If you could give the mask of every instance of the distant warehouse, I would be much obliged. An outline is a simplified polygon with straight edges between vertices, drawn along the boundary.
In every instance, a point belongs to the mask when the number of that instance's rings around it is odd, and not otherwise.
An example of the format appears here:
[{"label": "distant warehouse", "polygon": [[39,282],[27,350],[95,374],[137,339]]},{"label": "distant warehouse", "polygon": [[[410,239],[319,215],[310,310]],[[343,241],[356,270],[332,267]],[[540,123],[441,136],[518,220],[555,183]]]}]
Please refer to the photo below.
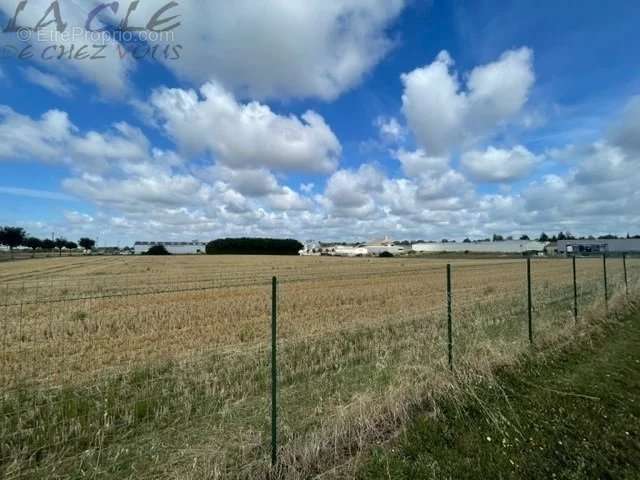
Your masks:
[{"label": "distant warehouse", "polygon": [[609,253],[640,253],[640,239],[635,238],[633,239],[590,239],[568,240],[559,240],[557,244],[558,255],[585,255]]},{"label": "distant warehouse", "polygon": [[134,244],[134,250],[135,254],[142,254],[147,253],[150,247],[163,245],[169,253],[175,255],[190,255],[205,253],[206,249],[206,244],[198,241],[186,242],[145,242],[139,241]]},{"label": "distant warehouse", "polygon": [[412,249],[417,252],[432,253],[490,253],[507,254],[530,253],[543,253],[547,244],[548,243],[535,241],[506,240],[490,242],[489,241],[460,243],[455,242],[441,243],[421,243],[412,245]]}]

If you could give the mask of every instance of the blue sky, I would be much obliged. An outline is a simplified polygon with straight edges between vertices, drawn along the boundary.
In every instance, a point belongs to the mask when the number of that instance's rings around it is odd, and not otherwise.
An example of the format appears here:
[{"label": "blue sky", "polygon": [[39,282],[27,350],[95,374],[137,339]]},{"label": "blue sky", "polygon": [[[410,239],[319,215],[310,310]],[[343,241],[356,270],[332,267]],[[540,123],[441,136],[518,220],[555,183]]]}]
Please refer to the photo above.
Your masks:
[{"label": "blue sky", "polygon": [[[117,38],[100,39],[107,58],[94,60],[40,60],[43,49],[96,44],[76,31],[72,39],[56,36],[54,22],[48,28],[49,36],[19,41],[16,33],[0,33],[4,55],[0,62],[0,224],[23,225],[32,235],[99,236],[102,243],[126,245],[136,240],[208,239],[231,234],[345,240],[387,235],[400,239],[435,239],[566,231],[581,234],[640,232],[638,180],[640,161],[640,73],[633,45],[639,44],[640,5],[636,2],[466,2],[379,0],[292,3],[282,0],[266,2],[244,0],[232,3],[181,1],[171,11],[182,23],[166,38],[149,40],[144,46],[181,46],[180,60],[119,58]],[[101,2],[60,1],[60,10],[68,29],[83,26],[90,9]],[[34,27],[52,1],[32,0],[18,18],[19,25]],[[146,2],[130,17],[141,25],[151,18],[162,2]],[[0,24],[6,25],[19,1],[0,0]],[[120,2],[118,13],[99,17],[113,31],[130,2]],[[27,61],[7,53],[30,44],[35,57]]]}]

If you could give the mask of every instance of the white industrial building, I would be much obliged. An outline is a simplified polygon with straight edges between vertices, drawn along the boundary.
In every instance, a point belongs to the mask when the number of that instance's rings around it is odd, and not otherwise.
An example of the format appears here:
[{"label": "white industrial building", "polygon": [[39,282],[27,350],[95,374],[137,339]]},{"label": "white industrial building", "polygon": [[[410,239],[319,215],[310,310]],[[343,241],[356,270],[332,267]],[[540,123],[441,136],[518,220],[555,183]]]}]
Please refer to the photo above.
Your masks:
[{"label": "white industrial building", "polygon": [[412,245],[412,250],[419,253],[493,253],[512,254],[532,252],[537,253],[543,253],[547,243],[535,241],[513,240],[507,240],[505,241],[456,243],[458,242],[438,243],[422,243]]},{"label": "white industrial building", "polygon": [[610,253],[640,253],[640,239],[635,238],[633,239],[587,239],[559,240],[557,243],[557,251],[559,255],[584,255]]},{"label": "white industrial building", "polygon": [[343,256],[352,257],[367,256],[370,252],[365,247],[361,246],[342,246],[340,245],[333,248],[333,254],[336,256]]},{"label": "white industrial building", "polygon": [[206,244],[198,241],[186,242],[149,242],[139,241],[134,244],[134,250],[135,254],[140,254],[147,253],[150,247],[163,245],[169,253],[175,255],[189,255],[202,254],[206,252]]},{"label": "white industrial building", "polygon": [[393,240],[386,236],[383,240],[369,242],[364,246],[371,255],[377,256],[382,253],[387,252],[396,255],[409,252],[410,248],[402,246],[395,245]]}]

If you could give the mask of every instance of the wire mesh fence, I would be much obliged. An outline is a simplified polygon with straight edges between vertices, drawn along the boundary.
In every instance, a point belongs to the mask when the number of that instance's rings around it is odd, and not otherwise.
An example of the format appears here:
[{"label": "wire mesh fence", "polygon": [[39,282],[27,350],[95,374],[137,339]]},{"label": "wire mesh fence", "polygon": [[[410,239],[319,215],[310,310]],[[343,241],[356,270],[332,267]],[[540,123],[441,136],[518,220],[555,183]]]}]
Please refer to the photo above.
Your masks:
[{"label": "wire mesh fence", "polygon": [[[589,308],[605,310],[604,267],[601,258],[578,258],[574,283],[572,259],[533,259],[529,278],[524,260],[452,262],[448,296],[445,263],[414,260],[308,259],[301,268],[299,260],[253,260],[221,260],[207,268],[170,272],[154,259],[78,260],[79,264],[56,263],[0,274],[0,311],[2,318],[0,437],[0,473],[6,478],[65,478],[90,474],[93,478],[162,477],[170,464],[172,477],[253,477],[269,471],[272,454],[277,454],[279,471],[313,472],[362,448],[399,424],[412,407],[451,382],[450,359],[456,374],[474,375],[515,360],[530,347],[528,316],[530,285],[533,339],[538,345],[572,334]],[[640,258],[607,259],[607,301],[640,284]],[[279,280],[277,312],[277,447],[272,452],[271,355],[271,279],[275,275]]]}]

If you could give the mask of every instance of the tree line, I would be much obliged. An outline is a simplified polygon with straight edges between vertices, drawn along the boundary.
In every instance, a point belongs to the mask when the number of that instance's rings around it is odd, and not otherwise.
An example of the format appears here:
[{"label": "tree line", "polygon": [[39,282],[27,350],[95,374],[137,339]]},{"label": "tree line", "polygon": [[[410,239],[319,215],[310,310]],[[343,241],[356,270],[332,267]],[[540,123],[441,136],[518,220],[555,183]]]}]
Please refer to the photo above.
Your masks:
[{"label": "tree line", "polygon": [[557,235],[549,236],[543,232],[537,240],[543,242],[554,242],[564,240],[596,240],[625,239],[629,239],[633,238],[636,239],[640,239],[640,235],[631,236],[628,232],[626,237],[619,236],[612,234],[603,235],[596,237],[592,235],[586,236],[577,237],[573,235],[569,232],[561,232]]},{"label": "tree line", "polygon": [[29,236],[23,228],[17,227],[5,226],[0,229],[0,245],[8,246],[11,252],[16,248],[21,247],[25,247],[29,248],[33,251],[39,250],[52,251],[57,249],[61,254],[63,249],[75,250],[80,246],[86,250],[90,250],[94,248],[96,243],[93,239],[87,238],[82,238],[77,242],[69,241],[65,238],[61,237],[54,239],[41,239],[33,236]]}]

